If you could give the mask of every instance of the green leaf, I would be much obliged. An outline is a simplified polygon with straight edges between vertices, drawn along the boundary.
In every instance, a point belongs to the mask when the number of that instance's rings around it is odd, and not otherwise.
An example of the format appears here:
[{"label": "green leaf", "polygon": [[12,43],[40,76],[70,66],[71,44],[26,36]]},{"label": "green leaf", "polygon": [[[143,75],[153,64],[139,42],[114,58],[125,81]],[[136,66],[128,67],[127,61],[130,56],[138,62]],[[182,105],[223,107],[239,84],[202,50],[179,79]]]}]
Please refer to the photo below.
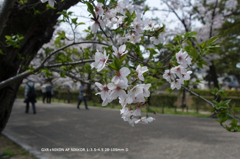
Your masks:
[{"label": "green leaf", "polygon": [[34,15],[35,15],[42,13],[38,10],[34,10]]},{"label": "green leaf", "polygon": [[185,38],[196,38],[197,32],[191,31],[193,32],[188,32],[185,34]]},{"label": "green leaf", "polygon": [[79,25],[85,25],[85,23],[84,22],[80,22],[80,23],[77,24]]},{"label": "green leaf", "polygon": [[60,32],[56,33],[58,34],[58,38],[60,38],[62,40],[66,39],[65,31]]},{"label": "green leaf", "polygon": [[78,18],[72,18],[71,21],[72,19],[72,24],[73,22],[76,26],[77,24],[77,22]]},{"label": "green leaf", "polygon": [[144,10],[143,15],[149,10],[151,9],[146,5]]},{"label": "green leaf", "polygon": [[123,54],[125,55],[120,56],[119,64],[121,65],[126,58],[127,56],[127,54]]},{"label": "green leaf", "polygon": [[5,37],[7,40],[11,40],[11,36],[6,35]]},{"label": "green leaf", "polygon": [[103,4],[105,4],[105,0],[99,0],[97,1]]},{"label": "green leaf", "polygon": [[172,93],[174,91],[170,88],[166,89],[166,92]]},{"label": "green leaf", "polygon": [[157,65],[158,67],[162,67],[164,65],[160,62],[158,62]]},{"label": "green leaf", "polygon": [[224,104],[228,105],[230,103],[231,99],[224,101]]},{"label": "green leaf", "polygon": [[88,2],[85,2],[85,3],[88,7],[87,11],[93,15],[94,17],[95,15],[94,8],[92,4]]},{"label": "green leaf", "polygon": [[198,62],[197,65],[199,67],[203,69],[203,65],[202,64]]},{"label": "green leaf", "polygon": [[117,70],[117,67],[113,64],[115,63],[112,63],[108,65],[108,67],[114,70]]},{"label": "green leaf", "polygon": [[46,10],[53,9],[55,10],[56,8],[55,7],[51,7],[47,2],[46,8],[48,9]]},{"label": "green leaf", "polygon": [[72,15],[72,13],[74,12],[70,11],[66,14],[71,15]]},{"label": "green leaf", "polygon": [[188,53],[191,57],[196,58],[198,57],[198,53],[197,50],[192,48]]},{"label": "green leaf", "polygon": [[153,58],[153,55],[157,54],[157,50],[156,52],[155,49],[151,48],[147,48],[148,51],[149,49],[150,55],[148,59],[149,59],[149,60]]},{"label": "green leaf", "polygon": [[212,45],[213,44],[219,39],[218,36],[213,36],[215,37],[211,37],[208,41],[208,45]]},{"label": "green leaf", "polygon": [[67,72],[63,71],[61,72],[60,73],[61,78],[62,77],[66,77],[66,73]]},{"label": "green leaf", "polygon": [[212,94],[217,95],[218,94],[218,90],[219,89],[215,88],[211,91]]}]

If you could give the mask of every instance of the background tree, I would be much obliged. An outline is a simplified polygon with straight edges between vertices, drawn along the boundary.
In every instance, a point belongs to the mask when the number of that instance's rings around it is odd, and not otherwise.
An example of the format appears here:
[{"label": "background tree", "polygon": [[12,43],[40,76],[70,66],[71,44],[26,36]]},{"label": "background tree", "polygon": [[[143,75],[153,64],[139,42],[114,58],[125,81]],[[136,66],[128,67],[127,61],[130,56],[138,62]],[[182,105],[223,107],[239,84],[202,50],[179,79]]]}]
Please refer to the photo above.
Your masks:
[{"label": "background tree", "polygon": [[235,75],[237,78],[239,83],[240,82],[240,78],[239,65],[237,68],[237,64],[238,66],[240,62],[239,58],[240,52],[239,42],[240,42],[239,36],[240,34],[240,12],[239,7],[240,9],[239,3],[235,6],[233,5],[235,4],[229,4],[233,6],[237,8],[234,12],[230,13],[226,16],[226,20],[223,24],[221,28],[219,30],[219,34],[221,35],[222,43],[221,48],[219,53],[221,58],[218,60],[216,60],[217,70],[218,73],[222,75],[226,73],[230,75]]},{"label": "background tree", "polygon": [[[68,0],[62,1],[58,0],[55,9],[47,9],[46,5],[42,4],[39,0],[30,0],[25,4],[21,4],[20,1],[8,0],[3,3],[13,3],[11,4],[2,5],[0,15],[1,27],[0,34],[1,32],[0,39],[1,44],[0,47],[1,51],[0,58],[0,81],[4,81],[21,73],[28,69],[23,66],[28,66],[39,50],[45,43],[49,42],[55,29],[54,28],[60,15],[61,14],[56,14],[65,9],[67,9],[79,2],[78,0]],[[0,131],[2,131],[6,124],[10,115],[13,103],[20,84],[21,84],[23,78],[20,78],[19,80],[12,83],[6,87],[0,89]],[[9,17],[7,16],[9,13]]]},{"label": "background tree", "polygon": [[[154,8],[158,11],[171,13],[167,17],[171,15],[175,16],[178,21],[175,28],[171,29],[172,34],[176,34],[190,31],[194,31],[198,32],[197,38],[199,43],[200,42],[204,41],[214,36],[219,35],[218,29],[221,28],[222,24],[226,21],[231,14],[237,10],[237,6],[238,2],[237,0],[211,0],[213,1],[199,0],[195,1],[189,0],[182,0],[172,1],[160,0],[161,4],[167,6],[163,9]],[[215,88],[219,88],[219,84],[217,79],[218,77],[214,60],[215,59],[219,58],[219,56],[215,56],[211,55],[205,55],[204,58],[207,61],[209,68],[207,72],[208,73],[206,78],[208,81],[208,85],[210,89],[212,81]],[[172,23],[176,24],[176,20],[175,19],[171,21],[168,20],[170,24]],[[167,18],[170,19],[172,18]]]}]

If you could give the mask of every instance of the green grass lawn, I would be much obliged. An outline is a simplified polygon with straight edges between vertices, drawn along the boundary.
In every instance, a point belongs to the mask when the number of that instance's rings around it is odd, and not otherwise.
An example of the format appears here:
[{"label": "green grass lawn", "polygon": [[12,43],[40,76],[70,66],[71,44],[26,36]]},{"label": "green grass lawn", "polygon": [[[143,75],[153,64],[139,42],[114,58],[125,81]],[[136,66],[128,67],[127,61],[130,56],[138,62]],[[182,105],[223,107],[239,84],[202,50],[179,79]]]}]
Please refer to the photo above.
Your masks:
[{"label": "green grass lawn", "polygon": [[[195,116],[198,117],[209,117],[211,115],[211,111],[199,111],[199,113],[195,112],[197,111],[193,109],[189,109],[187,113],[186,109],[185,108],[183,112],[181,108],[177,108],[176,112],[174,107],[170,108],[168,107],[164,107],[164,114],[179,115]],[[102,106],[101,103],[93,103],[92,101],[88,101],[88,105],[96,107],[104,108],[117,109],[122,109],[122,106],[117,104],[116,105],[110,104],[106,106]],[[150,106],[150,109],[144,108],[143,107],[142,112],[147,113],[151,113],[155,112],[159,114],[163,114],[163,110],[162,107],[158,107]],[[135,106],[136,105],[132,105],[133,109]]]},{"label": "green grass lawn", "polygon": [[[147,113],[153,113],[153,111],[154,111],[159,114],[163,114],[180,115],[192,116],[199,117],[209,117],[211,114],[211,110],[206,111],[201,111],[201,110],[197,113],[196,109],[193,109],[189,108],[188,111],[188,113],[186,109],[185,108],[183,112],[180,107],[178,107],[175,112],[175,108],[173,107],[170,108],[166,106],[165,108],[164,106],[164,113],[162,107],[158,107],[150,106],[150,109],[144,108],[143,107],[142,112]],[[113,104],[111,103],[106,106],[102,106],[102,104],[100,103],[89,101],[87,101],[88,105],[91,106],[102,108],[117,109],[119,110],[122,109],[122,106],[118,104]],[[53,97],[52,102],[63,103],[67,103],[67,100],[59,100]],[[72,104],[77,105],[76,99],[75,102],[72,100],[70,100],[70,104]],[[38,98],[38,100],[40,103],[42,99],[40,98]],[[133,108],[135,108],[135,105],[132,105]],[[84,105],[83,101],[81,104],[82,105]]]},{"label": "green grass lawn", "polygon": [[1,153],[0,154],[0,158],[5,158],[7,159],[8,156],[8,158],[21,159],[36,159],[36,158],[32,156],[29,152],[23,149],[19,146],[10,140],[6,137],[2,135],[0,135],[0,149]]}]

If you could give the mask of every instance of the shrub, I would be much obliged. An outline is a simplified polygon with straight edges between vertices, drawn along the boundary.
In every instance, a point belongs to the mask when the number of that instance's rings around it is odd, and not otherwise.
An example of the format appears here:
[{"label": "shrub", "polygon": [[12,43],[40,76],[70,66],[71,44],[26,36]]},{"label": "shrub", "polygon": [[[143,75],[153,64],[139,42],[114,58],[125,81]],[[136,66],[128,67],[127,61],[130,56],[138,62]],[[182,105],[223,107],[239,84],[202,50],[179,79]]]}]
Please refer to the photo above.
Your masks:
[{"label": "shrub", "polygon": [[[201,109],[204,110],[208,110],[212,109],[212,106],[203,100],[198,97],[194,96],[192,96],[193,104],[191,105],[196,106],[197,110]],[[203,97],[206,99],[210,101],[211,101],[215,98],[211,97]]]},{"label": "shrub", "polygon": [[[198,89],[192,89],[192,91],[202,96],[213,96],[213,93],[212,95],[211,90],[207,89],[206,90]],[[224,91],[226,94],[226,96],[233,96],[240,97],[240,91],[232,90],[224,90]]]},{"label": "shrub", "polygon": [[[192,104],[197,107],[199,108],[197,109],[201,109],[206,110],[212,109],[212,106],[204,101],[205,100],[200,99],[199,97],[193,96],[192,99],[194,103]],[[239,108],[239,104],[237,103],[240,103],[240,98],[229,97],[227,98],[223,98],[221,99],[222,101],[231,99],[230,103],[229,104],[230,108],[235,102],[237,108],[238,106]],[[214,99],[215,98],[211,97],[207,96],[209,97],[203,97],[206,99],[210,101],[213,101]]]},{"label": "shrub", "polygon": [[166,106],[173,107],[175,102],[176,102],[178,97],[176,95],[168,94],[160,94],[156,95],[151,95],[150,98],[150,104],[154,106]]}]

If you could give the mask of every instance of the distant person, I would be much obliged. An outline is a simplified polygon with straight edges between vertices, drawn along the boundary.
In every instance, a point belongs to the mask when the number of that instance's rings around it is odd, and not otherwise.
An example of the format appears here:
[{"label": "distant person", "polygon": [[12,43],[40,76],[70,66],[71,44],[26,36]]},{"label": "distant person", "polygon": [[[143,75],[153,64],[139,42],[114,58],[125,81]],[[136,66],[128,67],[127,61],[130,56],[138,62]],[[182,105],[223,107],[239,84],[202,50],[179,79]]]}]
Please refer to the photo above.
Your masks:
[{"label": "distant person", "polygon": [[36,101],[36,93],[35,89],[34,84],[33,82],[29,80],[25,86],[25,97],[26,109],[25,113],[28,113],[29,111],[29,103],[33,104],[32,105],[33,113],[36,114],[36,109],[35,105]]},{"label": "distant person", "polygon": [[46,84],[44,84],[46,83],[42,84],[41,88],[42,94],[42,99],[43,103],[45,103],[45,99],[47,96],[47,95],[46,91],[47,93],[46,88]]},{"label": "distant person", "polygon": [[47,101],[46,99],[47,103],[51,103],[51,100],[53,92],[53,88],[50,82],[48,81],[46,84],[46,95]]},{"label": "distant person", "polygon": [[77,109],[80,109],[80,107],[79,107],[83,99],[85,105],[85,109],[89,110],[88,109],[87,102],[87,89],[86,84],[84,84],[80,86],[79,89],[79,98],[78,102]]}]

